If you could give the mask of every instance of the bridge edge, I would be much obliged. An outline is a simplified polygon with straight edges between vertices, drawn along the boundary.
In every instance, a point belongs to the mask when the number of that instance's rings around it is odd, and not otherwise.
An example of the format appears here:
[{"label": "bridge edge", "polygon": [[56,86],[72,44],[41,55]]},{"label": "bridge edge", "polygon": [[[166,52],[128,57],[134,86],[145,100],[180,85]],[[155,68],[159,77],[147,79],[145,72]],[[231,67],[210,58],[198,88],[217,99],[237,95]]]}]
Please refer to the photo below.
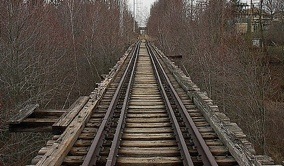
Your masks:
[{"label": "bridge edge", "polygon": [[183,71],[173,62],[160,50],[155,46],[154,46],[158,51],[159,55],[169,69],[171,71],[175,78],[184,90],[187,91],[188,96],[189,96],[201,111],[206,119],[210,124],[222,141],[228,148],[232,155],[240,165],[249,166],[262,166],[266,165],[282,166],[280,165],[275,165],[274,160],[270,157],[266,155],[257,155],[253,146],[247,139],[246,135],[244,134],[242,130],[237,124],[232,122],[224,113],[220,112],[218,106],[213,104],[213,100],[209,98],[206,92],[202,92],[198,86],[192,81],[190,77],[185,75]]}]

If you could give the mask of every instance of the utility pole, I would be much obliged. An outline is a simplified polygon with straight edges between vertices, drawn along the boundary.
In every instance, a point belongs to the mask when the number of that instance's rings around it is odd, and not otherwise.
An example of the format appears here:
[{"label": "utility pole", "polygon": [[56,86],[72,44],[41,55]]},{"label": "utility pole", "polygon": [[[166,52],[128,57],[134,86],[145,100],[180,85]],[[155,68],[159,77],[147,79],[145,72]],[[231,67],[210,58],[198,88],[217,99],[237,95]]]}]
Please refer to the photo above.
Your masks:
[{"label": "utility pole", "polygon": [[121,37],[123,35],[124,31],[124,14],[125,0],[120,0],[119,2],[120,16],[120,20],[119,18],[120,24],[120,31]]},{"label": "utility pole", "polygon": [[251,7],[250,5],[251,10],[250,13],[251,11],[250,16],[251,20],[250,21],[251,26],[250,29],[251,27],[250,32],[252,32],[253,24],[253,19],[254,9],[253,4],[253,0],[251,0]]},{"label": "utility pole", "polygon": [[193,21],[193,1],[195,0],[191,0],[190,3],[190,11],[191,9],[190,13],[191,21]]},{"label": "utility pole", "polygon": [[133,32],[137,31],[135,30],[136,28],[136,2],[137,1],[133,0]]}]

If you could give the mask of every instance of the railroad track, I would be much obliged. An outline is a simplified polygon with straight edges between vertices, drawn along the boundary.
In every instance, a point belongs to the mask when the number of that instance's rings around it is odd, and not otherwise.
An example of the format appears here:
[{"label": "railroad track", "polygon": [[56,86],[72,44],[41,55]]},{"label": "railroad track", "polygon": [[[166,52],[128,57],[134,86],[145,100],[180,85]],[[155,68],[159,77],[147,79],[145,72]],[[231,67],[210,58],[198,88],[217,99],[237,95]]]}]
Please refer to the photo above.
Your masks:
[{"label": "railroad track", "polygon": [[70,149],[66,154],[61,165],[160,165],[239,165],[221,141],[192,101],[167,69],[153,47],[149,44],[143,42],[136,44],[131,56],[126,60],[126,64],[122,68],[108,88],[98,104],[94,109],[84,128]]}]

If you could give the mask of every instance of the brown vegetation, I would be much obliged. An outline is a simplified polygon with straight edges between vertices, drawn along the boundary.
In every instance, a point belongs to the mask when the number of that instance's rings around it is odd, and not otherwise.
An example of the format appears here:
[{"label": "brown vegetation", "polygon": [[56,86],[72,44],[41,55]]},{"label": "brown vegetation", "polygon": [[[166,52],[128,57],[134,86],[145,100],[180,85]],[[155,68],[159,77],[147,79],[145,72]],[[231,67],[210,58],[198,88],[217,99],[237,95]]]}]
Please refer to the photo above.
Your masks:
[{"label": "brown vegetation", "polygon": [[7,130],[6,121],[17,112],[17,109],[29,103],[39,103],[42,107],[63,108],[67,107],[80,95],[87,95],[95,88],[95,83],[100,80],[100,75],[108,72],[109,68],[115,63],[133,37],[132,29],[133,21],[131,14],[127,10],[125,5],[116,0],[100,0],[92,2],[88,1],[66,0],[54,0],[47,4],[42,0],[30,0],[26,1],[18,0],[1,0],[0,3],[0,118],[0,165],[23,165],[27,162],[38,147],[46,139],[48,134],[36,134],[26,133],[22,134],[8,133]]},{"label": "brown vegetation", "polygon": [[276,95],[275,91],[280,90],[274,88],[274,79],[269,61],[265,61],[267,54],[261,49],[252,49],[250,38],[236,33],[234,24],[235,15],[237,8],[233,7],[238,1],[231,1],[231,4],[227,4],[225,0],[218,0],[200,1],[193,4],[192,1],[158,0],[152,8],[148,24],[149,35],[156,38],[156,44],[169,56],[177,54],[183,55],[182,64],[194,81],[213,98],[221,110],[227,114],[231,119],[239,124],[256,148],[258,153],[264,153],[270,155],[279,162],[283,160],[284,153],[283,108],[283,89]]}]

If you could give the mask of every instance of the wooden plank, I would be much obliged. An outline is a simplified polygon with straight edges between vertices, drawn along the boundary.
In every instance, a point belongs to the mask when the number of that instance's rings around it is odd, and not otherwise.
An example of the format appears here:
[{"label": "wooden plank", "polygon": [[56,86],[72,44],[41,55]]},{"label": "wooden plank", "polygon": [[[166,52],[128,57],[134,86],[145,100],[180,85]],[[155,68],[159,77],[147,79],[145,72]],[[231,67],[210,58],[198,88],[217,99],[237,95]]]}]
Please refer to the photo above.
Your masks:
[{"label": "wooden plank", "polygon": [[35,110],[35,109],[39,107],[39,104],[28,104],[30,105],[26,105],[24,108],[20,109],[19,113],[17,114],[12,118],[11,119],[8,123],[11,124],[19,124],[26,118],[32,114]]},{"label": "wooden plank", "polygon": [[78,98],[70,107],[58,120],[59,121],[55,122],[52,126],[53,132],[55,134],[59,134],[63,132],[72,121],[77,115],[87,102],[89,100],[89,96],[82,96]]},{"label": "wooden plank", "polygon": [[28,118],[30,117],[23,119],[21,123],[17,124],[9,124],[9,130],[12,132],[51,132],[52,130],[52,124],[54,124],[57,120],[58,119],[50,118]]},{"label": "wooden plank", "polygon": [[163,157],[170,156],[168,157],[175,156],[180,156],[180,149],[179,151],[178,147],[120,147],[119,152],[120,155],[130,157],[139,157],[144,156],[142,157],[160,156],[160,157],[163,156]]},{"label": "wooden plank", "polygon": [[123,139],[128,140],[159,140],[163,139],[164,140],[171,139],[175,139],[174,134],[170,133],[149,133],[151,134],[147,133],[148,134],[141,133],[143,134],[139,133],[124,133],[122,137]]},{"label": "wooden plank", "polygon": [[38,161],[37,166],[48,165],[52,165],[57,166],[61,165],[64,160],[65,157],[71,149],[74,144],[82,131],[86,123],[90,117],[93,110],[97,104],[98,100],[94,101],[89,101],[86,105],[73,120],[63,133],[55,142],[49,149],[39,162]]},{"label": "wooden plank", "polygon": [[65,156],[64,163],[68,163],[70,165],[81,165],[84,159],[84,156],[67,156],[66,158]]},{"label": "wooden plank", "polygon": [[60,110],[52,109],[46,109],[44,110],[38,110],[34,111],[33,116],[36,117],[42,117],[51,116],[55,116],[59,117],[63,115],[63,114],[69,110],[65,109]]},{"label": "wooden plank", "polygon": [[156,128],[126,128],[124,129],[124,133],[172,133],[173,131],[170,127],[164,128],[160,127],[162,128],[158,128],[154,127]]},{"label": "wooden plank", "polygon": [[172,165],[170,166],[176,165],[180,165],[182,164],[182,160],[178,157],[139,157],[141,158],[135,157],[119,157],[117,160],[117,165],[129,166],[134,165],[139,166],[150,165],[163,166]]},{"label": "wooden plank", "polygon": [[128,123],[127,122],[126,127],[131,128],[150,128],[165,127],[171,127],[171,124],[169,123]]},{"label": "wooden plank", "polygon": [[119,146],[123,147],[121,146],[134,147],[165,147],[178,146],[176,140],[152,140],[148,141],[146,140],[147,141],[138,140],[132,141],[134,140],[122,140],[121,145]]},{"label": "wooden plank", "polygon": [[126,121],[128,123],[157,123],[157,122],[161,123],[162,121],[162,123],[170,121],[169,120],[169,118],[127,118]]},{"label": "wooden plank", "polygon": [[22,123],[27,124],[32,124],[36,126],[39,125],[50,124],[50,125],[56,122],[57,121],[56,119],[44,118],[27,118],[23,120]]}]

